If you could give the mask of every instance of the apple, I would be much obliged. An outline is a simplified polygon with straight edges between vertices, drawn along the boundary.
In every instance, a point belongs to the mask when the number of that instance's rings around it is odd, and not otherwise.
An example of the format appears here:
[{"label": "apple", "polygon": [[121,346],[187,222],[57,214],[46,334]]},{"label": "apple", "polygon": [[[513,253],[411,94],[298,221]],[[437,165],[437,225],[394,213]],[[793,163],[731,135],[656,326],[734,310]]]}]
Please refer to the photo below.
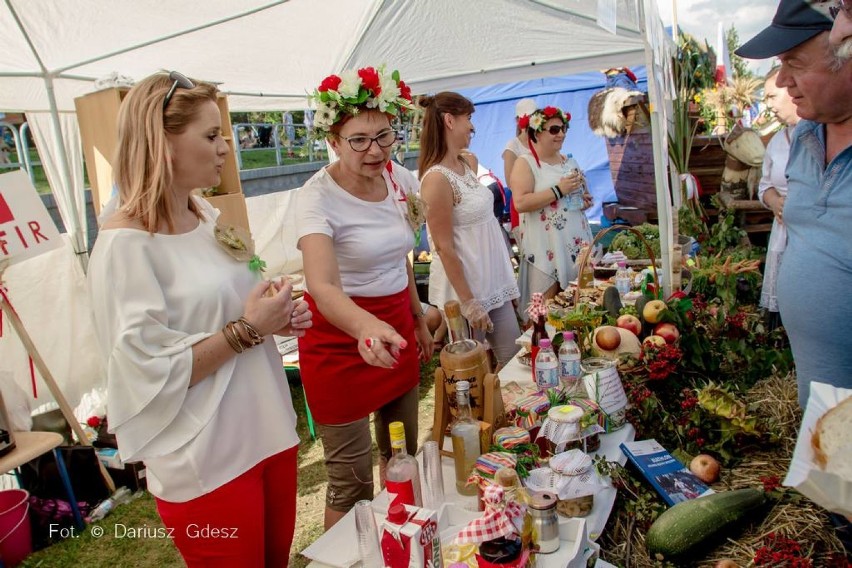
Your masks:
[{"label": "apple", "polygon": [[653,331],[653,334],[661,337],[665,340],[667,344],[674,344],[680,336],[679,331],[675,325],[671,323],[661,323],[656,325]]},{"label": "apple", "polygon": [[699,454],[691,460],[689,467],[690,471],[704,483],[711,484],[718,481],[720,472],[720,464],[714,457],[706,454]]},{"label": "apple", "polygon": [[621,336],[617,328],[613,326],[602,326],[595,331],[594,339],[595,343],[600,349],[608,351],[614,350],[618,348],[621,342]]},{"label": "apple", "polygon": [[627,330],[631,332],[638,337],[642,331],[642,323],[637,317],[631,314],[626,314],[619,317],[616,322],[616,327]]},{"label": "apple", "polygon": [[643,317],[646,322],[654,324],[658,323],[660,321],[662,314],[667,308],[666,304],[660,300],[653,300],[646,303],[643,309]]},{"label": "apple", "polygon": [[651,335],[647,337],[642,342],[644,346],[655,346],[662,347],[666,345],[665,339],[657,335]]}]

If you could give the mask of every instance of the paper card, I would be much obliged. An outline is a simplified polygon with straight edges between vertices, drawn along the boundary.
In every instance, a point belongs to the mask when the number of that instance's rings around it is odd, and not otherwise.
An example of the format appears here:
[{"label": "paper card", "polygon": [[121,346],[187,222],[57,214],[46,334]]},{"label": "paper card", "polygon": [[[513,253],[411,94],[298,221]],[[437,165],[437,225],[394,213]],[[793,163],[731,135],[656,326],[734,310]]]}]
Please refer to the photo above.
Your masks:
[{"label": "paper card", "polygon": [[60,247],[62,244],[59,233],[44,204],[24,171],[19,170],[0,175],[0,265],[7,263],[11,265]]},{"label": "paper card", "polygon": [[852,395],[852,389],[845,389],[818,382],[811,382],[811,392],[799,432],[795,448],[788,472],[783,484],[794,488],[819,505],[831,511],[847,516],[852,515],[852,481],[821,470],[815,460],[811,440],[817,421],[830,409]]}]

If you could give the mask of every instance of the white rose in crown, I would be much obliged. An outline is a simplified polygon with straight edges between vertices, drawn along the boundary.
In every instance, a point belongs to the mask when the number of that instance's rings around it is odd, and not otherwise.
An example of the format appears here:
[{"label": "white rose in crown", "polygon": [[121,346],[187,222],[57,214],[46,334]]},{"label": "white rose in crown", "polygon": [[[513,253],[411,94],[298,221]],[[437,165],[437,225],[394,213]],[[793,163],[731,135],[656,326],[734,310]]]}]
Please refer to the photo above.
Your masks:
[{"label": "white rose in crown", "polygon": [[539,114],[535,114],[530,117],[529,124],[534,130],[538,131],[541,127],[543,123],[543,117]]},{"label": "white rose in crown", "polygon": [[340,73],[341,82],[337,90],[341,98],[347,99],[350,98],[357,97],[361,84],[361,79],[356,70],[348,70]]}]

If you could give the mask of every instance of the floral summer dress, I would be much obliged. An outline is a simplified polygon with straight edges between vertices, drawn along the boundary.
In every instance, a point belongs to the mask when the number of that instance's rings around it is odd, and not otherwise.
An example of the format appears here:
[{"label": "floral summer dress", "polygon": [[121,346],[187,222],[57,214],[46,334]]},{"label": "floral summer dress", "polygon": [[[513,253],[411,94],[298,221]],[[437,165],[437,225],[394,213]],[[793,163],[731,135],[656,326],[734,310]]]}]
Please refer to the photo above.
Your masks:
[{"label": "floral summer dress", "polygon": [[[545,291],[557,281],[562,289],[567,288],[569,282],[577,277],[576,261],[583,246],[592,242],[592,233],[584,211],[568,209],[568,200],[567,196],[536,211],[521,213],[520,232],[522,261],[525,265],[521,271],[521,306],[526,306],[532,293]],[[540,167],[530,153],[518,157],[527,161],[531,168],[535,180],[534,192],[554,186],[565,173],[580,166],[570,156],[560,165],[553,165],[542,162]]]}]

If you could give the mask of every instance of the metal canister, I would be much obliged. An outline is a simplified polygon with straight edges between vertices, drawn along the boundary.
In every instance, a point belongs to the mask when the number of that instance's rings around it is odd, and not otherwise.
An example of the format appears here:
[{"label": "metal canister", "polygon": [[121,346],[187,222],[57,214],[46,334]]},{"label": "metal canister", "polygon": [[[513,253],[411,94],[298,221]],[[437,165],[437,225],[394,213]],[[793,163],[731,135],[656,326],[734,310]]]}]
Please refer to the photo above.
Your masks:
[{"label": "metal canister", "polygon": [[626,409],[628,401],[617,368],[615,361],[600,357],[592,357],[581,360],[581,367],[583,374],[583,381],[590,398],[596,402],[607,417],[605,429],[609,432],[619,429],[626,423]]},{"label": "metal canister", "polygon": [[557,551],[560,545],[558,520],[556,508],[557,496],[550,492],[536,492],[531,495],[531,500],[528,510],[531,517],[535,544],[538,553],[547,554]]}]

